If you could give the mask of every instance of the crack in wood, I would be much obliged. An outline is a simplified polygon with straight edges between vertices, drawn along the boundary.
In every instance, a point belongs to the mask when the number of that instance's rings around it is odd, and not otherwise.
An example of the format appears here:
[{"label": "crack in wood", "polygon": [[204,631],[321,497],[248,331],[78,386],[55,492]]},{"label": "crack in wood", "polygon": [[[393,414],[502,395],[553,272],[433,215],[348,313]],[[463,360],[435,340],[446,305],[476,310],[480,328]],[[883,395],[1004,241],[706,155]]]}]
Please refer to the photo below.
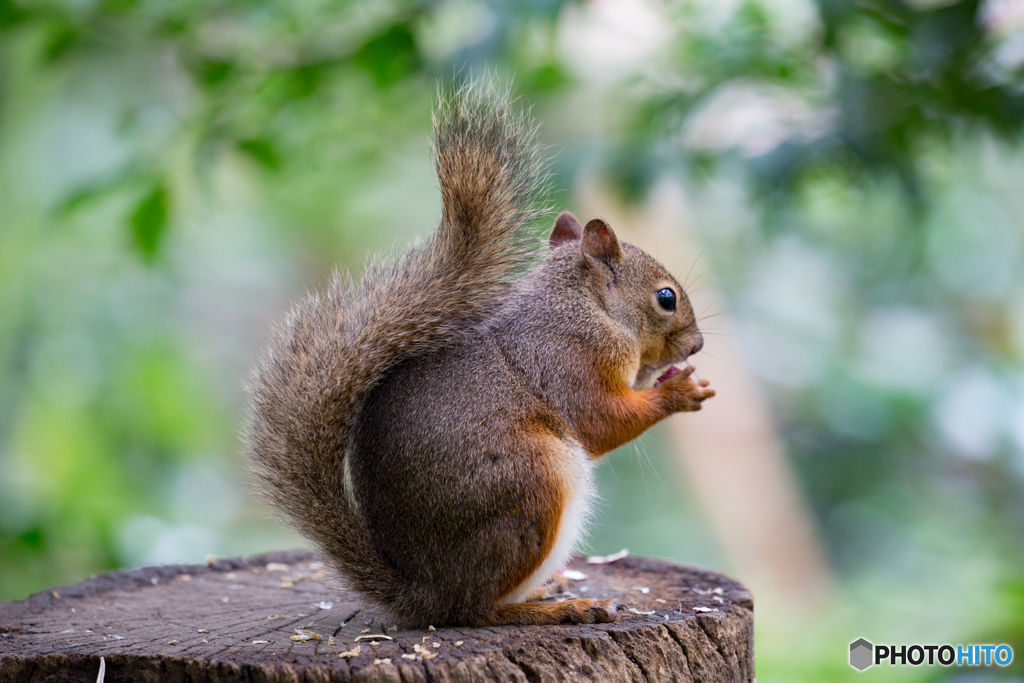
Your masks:
[{"label": "crack in wood", "polygon": [[727,664],[727,656],[723,650],[718,638],[713,635],[708,629],[706,623],[710,620],[706,617],[699,617],[695,620],[698,626],[715,648],[716,651],[723,664],[724,668]]}]

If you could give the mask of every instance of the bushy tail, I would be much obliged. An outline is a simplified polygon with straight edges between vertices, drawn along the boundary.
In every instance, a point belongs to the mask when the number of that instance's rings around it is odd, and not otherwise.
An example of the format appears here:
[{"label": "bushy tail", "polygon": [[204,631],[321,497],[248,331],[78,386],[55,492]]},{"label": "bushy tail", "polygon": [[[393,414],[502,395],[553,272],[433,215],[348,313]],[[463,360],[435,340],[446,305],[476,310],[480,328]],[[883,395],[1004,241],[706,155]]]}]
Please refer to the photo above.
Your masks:
[{"label": "bushy tail", "polygon": [[489,81],[475,81],[442,95],[434,119],[435,134],[434,159],[444,202],[438,230],[424,243],[411,246],[403,256],[371,265],[359,286],[338,275],[325,293],[311,295],[292,309],[258,364],[247,387],[251,402],[246,433],[252,468],[266,497],[285,513],[294,526],[332,558],[358,589],[384,604],[394,602],[398,579],[374,550],[358,510],[346,488],[346,460],[358,415],[368,394],[389,370],[410,357],[432,353],[458,342],[492,312],[500,286],[518,277],[533,261],[538,249],[527,228],[544,210],[537,204],[546,180],[545,164],[531,117],[513,111],[507,89],[499,92]]}]

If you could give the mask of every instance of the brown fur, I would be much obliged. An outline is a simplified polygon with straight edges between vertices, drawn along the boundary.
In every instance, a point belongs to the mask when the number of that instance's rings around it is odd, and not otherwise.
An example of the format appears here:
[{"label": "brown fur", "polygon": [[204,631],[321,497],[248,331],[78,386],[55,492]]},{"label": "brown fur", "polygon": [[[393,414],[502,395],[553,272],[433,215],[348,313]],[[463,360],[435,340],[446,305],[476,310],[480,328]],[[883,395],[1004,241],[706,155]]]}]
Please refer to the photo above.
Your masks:
[{"label": "brown fur", "polygon": [[[675,410],[696,410],[711,393],[682,373],[652,390],[634,391],[633,377],[689,355],[701,342],[690,308],[678,284],[644,252],[619,242],[604,221],[591,221],[584,230],[570,214],[562,214],[544,262],[529,271],[538,254],[525,229],[538,215],[536,203],[544,177],[531,121],[511,112],[507,97],[479,81],[443,98],[435,119],[435,160],[445,207],[435,235],[396,260],[371,267],[358,287],[338,277],[325,294],[311,296],[292,310],[248,383],[251,405],[246,435],[253,468],[267,497],[328,555],[356,589],[412,624],[527,624],[614,620],[616,603],[581,600],[552,604],[503,602],[538,569],[555,546],[575,483],[576,443],[594,458],[629,440]],[[679,293],[679,308],[673,316],[657,310],[653,292],[667,283]]]}]

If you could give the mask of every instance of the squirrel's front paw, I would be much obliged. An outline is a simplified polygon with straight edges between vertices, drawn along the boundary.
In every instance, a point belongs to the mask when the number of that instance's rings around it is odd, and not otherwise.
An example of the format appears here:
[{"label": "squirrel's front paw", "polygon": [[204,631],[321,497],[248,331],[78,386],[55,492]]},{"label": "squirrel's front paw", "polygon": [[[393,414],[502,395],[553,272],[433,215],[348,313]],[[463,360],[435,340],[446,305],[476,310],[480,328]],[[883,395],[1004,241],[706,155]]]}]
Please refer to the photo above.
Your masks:
[{"label": "squirrel's front paw", "polygon": [[702,402],[716,395],[715,389],[710,388],[710,381],[706,379],[695,380],[691,375],[695,369],[689,365],[685,369],[668,378],[656,387],[668,401],[673,411],[695,411],[700,410]]}]

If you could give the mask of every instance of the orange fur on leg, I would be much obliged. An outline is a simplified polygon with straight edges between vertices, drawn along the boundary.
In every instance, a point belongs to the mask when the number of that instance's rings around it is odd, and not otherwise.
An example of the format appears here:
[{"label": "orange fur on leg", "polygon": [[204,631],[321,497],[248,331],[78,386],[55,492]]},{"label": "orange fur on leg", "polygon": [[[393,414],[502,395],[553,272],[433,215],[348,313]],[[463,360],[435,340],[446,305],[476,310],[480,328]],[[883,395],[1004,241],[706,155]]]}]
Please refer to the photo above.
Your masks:
[{"label": "orange fur on leg", "polygon": [[574,599],[560,602],[543,603],[539,602],[513,603],[497,605],[488,614],[472,619],[470,625],[474,627],[505,625],[546,625],[568,623],[606,623],[615,621],[618,609],[625,607],[625,603],[615,600]]}]

